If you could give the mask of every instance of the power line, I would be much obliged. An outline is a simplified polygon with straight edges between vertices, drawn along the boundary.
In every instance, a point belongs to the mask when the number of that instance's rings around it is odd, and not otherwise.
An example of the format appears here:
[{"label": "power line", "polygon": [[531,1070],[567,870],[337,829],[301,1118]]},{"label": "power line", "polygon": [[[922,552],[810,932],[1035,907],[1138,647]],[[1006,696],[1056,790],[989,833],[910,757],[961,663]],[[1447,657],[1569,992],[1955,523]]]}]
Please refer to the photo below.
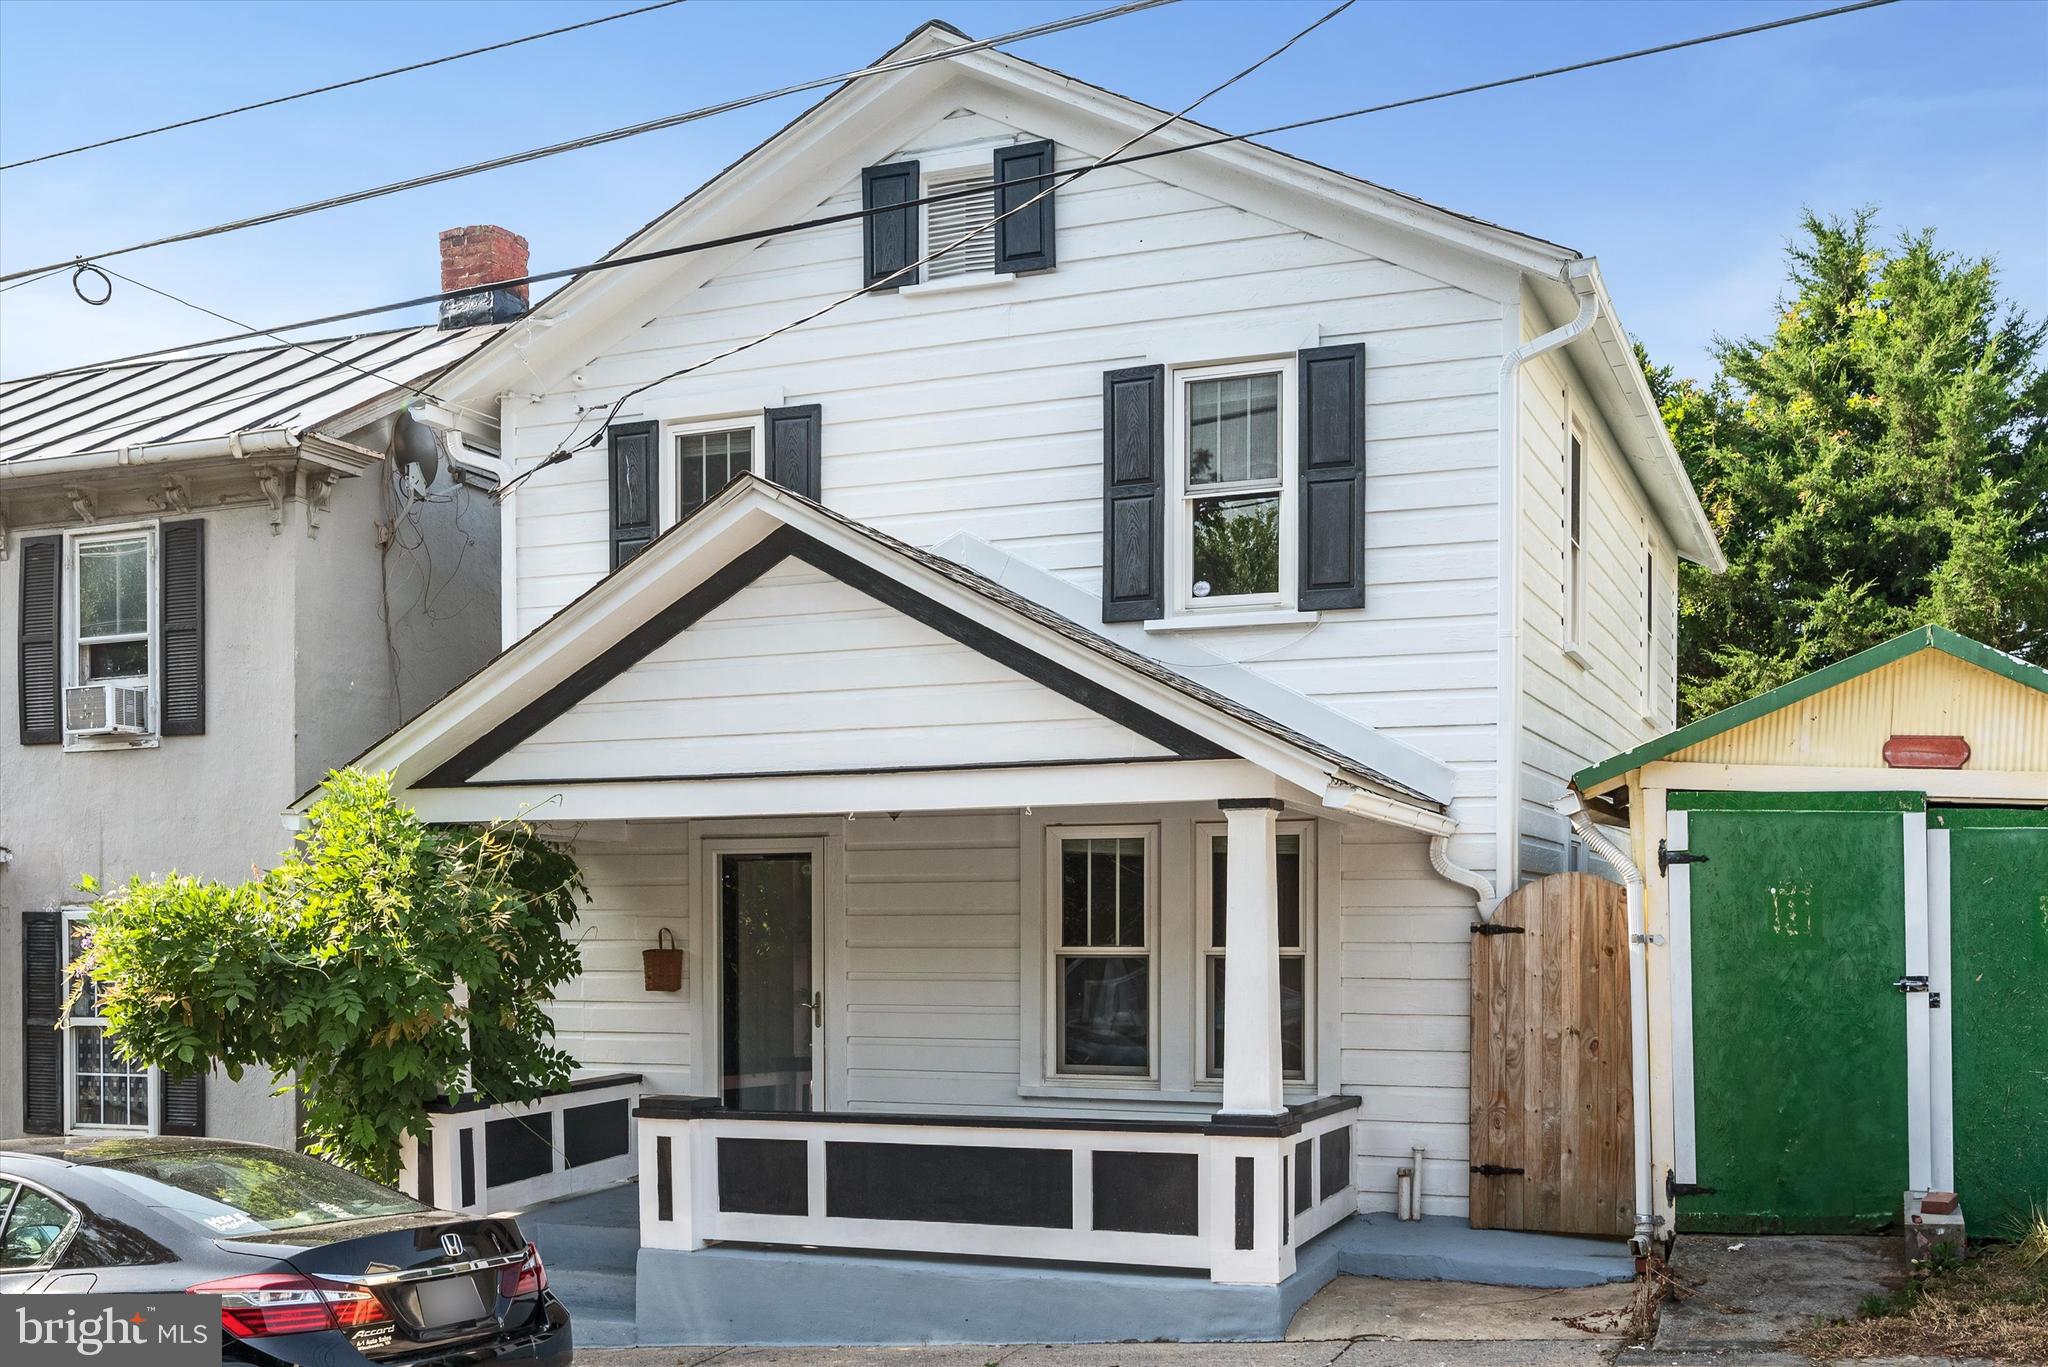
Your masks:
[{"label": "power line", "polygon": [[[599,261],[319,316],[290,323],[145,351],[75,369],[95,369],[175,352],[227,344],[433,304],[493,289],[511,289],[639,265],[988,193],[986,187],[936,192],[879,208],[850,210]],[[1086,169],[1134,165],[1152,160],[1578,72],[1892,4],[1898,0],[1860,0],[1850,4],[1494,80],[1270,126],[1241,133],[1219,135],[1105,161]],[[1067,170],[1017,178],[1007,183],[1015,186],[1074,177],[1078,171]],[[72,269],[68,261],[54,270]]]},{"label": "power line", "polygon": [[667,129],[804,91],[953,58],[990,47],[1060,32],[1175,3],[1179,0],[1128,0],[1112,7],[1016,30],[993,38],[964,43],[930,53],[811,80],[616,129],[298,205],[56,262],[0,274],[1,283],[90,260],[99,260],[261,226]]},{"label": "power line", "polygon": [[1,172],[192,126],[469,58],[671,7],[685,0],[659,0],[641,7],[481,47],[227,109],[7,163],[0,164]]},{"label": "power line", "polygon": [[1356,0],[1340,0],[1339,4],[1263,56],[1085,166],[1077,169],[1056,185],[1050,183],[1029,198],[992,217],[972,231],[862,287],[842,295],[801,316],[761,334],[623,392],[607,409],[592,436],[576,444],[583,421],[581,414],[569,433],[547,456],[501,485],[492,496],[500,502],[529,477],[595,444],[626,403],[639,394],[750,349],[804,325],[873,290],[885,288],[997,228],[1000,223],[1048,198],[1059,187],[1071,184],[1109,163],[1133,146],[1182,119],[1209,99],[1248,77],[1292,48],[1301,40],[1351,7]]}]

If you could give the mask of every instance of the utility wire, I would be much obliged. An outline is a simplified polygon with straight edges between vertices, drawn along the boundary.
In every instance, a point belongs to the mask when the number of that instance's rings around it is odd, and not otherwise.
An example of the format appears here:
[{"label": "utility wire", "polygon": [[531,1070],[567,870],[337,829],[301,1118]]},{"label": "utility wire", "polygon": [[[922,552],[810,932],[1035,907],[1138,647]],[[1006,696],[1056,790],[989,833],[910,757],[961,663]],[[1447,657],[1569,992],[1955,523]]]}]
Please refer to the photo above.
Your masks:
[{"label": "utility wire", "polygon": [[[428,391],[379,371],[340,359],[331,354],[349,339],[338,340],[327,350],[317,350],[313,344],[298,342],[279,336],[276,332],[256,329],[248,335],[269,337],[288,347],[304,351],[309,355],[370,378],[384,382],[436,403],[443,402]],[[106,273],[160,297],[233,325],[246,328],[247,324],[166,290],[148,284],[110,267],[95,267]]]},{"label": "utility wire", "polygon": [[558,28],[310,89],[35,156],[0,165],[0,171],[10,170],[241,114],[486,54],[671,7],[685,0],[659,0],[655,3]]},{"label": "utility wire", "polygon": [[807,81],[612,130],[273,211],[56,262],[0,274],[0,283],[88,260],[98,260],[260,226],[667,129],[808,90],[958,57],[967,53],[1063,31],[1178,2],[1174,0],[1129,0],[1119,5],[916,56]]},{"label": "utility wire", "polygon": [[[491,289],[511,289],[623,268],[988,193],[985,187],[936,192],[887,206],[851,210],[579,265],[305,319],[300,321],[151,350],[72,369],[97,369],[175,352],[227,344],[433,304]],[[1851,4],[1442,91],[1294,121],[1242,133],[1215,136],[1103,161],[1088,169],[1133,165],[1157,159],[1544,79],[1892,4],[1898,0],[1861,0]],[[1075,176],[1075,170],[1015,178],[1005,184],[1015,186]],[[52,270],[73,269],[69,261]]]},{"label": "utility wire", "polygon": [[1351,7],[1355,0],[1340,0],[1339,4],[1263,56],[1085,166],[1072,171],[1064,181],[1047,185],[1029,198],[996,215],[972,231],[862,287],[842,295],[786,323],[623,392],[606,410],[595,431],[587,439],[577,440],[583,421],[581,414],[568,435],[548,455],[499,486],[492,497],[499,502],[534,474],[596,444],[627,401],[639,394],[760,345],[804,325],[876,289],[885,289],[906,275],[914,278],[921,267],[944,257],[997,228],[999,224],[1041,202],[1062,186],[1069,185],[1107,164],[1138,143],[1176,123],[1217,94],[1247,78],[1294,47],[1301,40]]}]

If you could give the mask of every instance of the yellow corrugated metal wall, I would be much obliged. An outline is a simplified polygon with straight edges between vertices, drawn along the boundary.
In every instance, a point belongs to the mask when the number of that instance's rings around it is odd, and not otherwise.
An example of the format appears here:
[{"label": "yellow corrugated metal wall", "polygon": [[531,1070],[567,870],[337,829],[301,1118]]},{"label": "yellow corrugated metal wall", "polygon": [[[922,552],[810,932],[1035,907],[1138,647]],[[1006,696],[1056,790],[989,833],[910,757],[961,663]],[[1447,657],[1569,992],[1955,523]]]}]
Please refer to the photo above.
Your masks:
[{"label": "yellow corrugated metal wall", "polygon": [[1668,756],[1674,761],[1851,768],[1882,767],[1882,747],[1892,735],[1962,735],[1973,752],[1966,769],[1977,771],[2048,771],[2048,695],[1937,650],[1924,650]]}]

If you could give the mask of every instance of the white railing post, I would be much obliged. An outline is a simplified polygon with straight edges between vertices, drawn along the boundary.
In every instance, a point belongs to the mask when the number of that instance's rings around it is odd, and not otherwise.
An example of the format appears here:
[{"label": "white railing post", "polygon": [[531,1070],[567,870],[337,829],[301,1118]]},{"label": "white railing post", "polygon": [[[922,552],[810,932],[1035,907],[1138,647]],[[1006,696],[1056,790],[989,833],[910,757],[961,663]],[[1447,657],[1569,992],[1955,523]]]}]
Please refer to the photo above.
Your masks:
[{"label": "white railing post", "polygon": [[1291,1189],[1283,1159],[1292,1146],[1291,1135],[1221,1133],[1210,1137],[1210,1280],[1230,1284],[1277,1285],[1291,1275],[1295,1266],[1293,1241],[1282,1230],[1290,1221]]}]

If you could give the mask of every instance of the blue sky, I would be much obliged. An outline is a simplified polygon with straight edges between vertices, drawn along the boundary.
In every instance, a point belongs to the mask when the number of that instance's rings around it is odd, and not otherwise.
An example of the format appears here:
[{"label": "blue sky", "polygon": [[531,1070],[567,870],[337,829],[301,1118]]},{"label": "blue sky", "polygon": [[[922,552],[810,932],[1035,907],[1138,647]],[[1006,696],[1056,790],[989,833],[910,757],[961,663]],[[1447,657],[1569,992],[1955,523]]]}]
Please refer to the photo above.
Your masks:
[{"label": "blue sky", "polygon": [[[1950,250],[1998,258],[2007,296],[2036,316],[2048,311],[2048,3],[1907,1],[1886,9],[1280,137],[1275,145],[1400,190],[1599,255],[1624,320],[1660,360],[1705,375],[1713,336],[1766,330],[1782,275],[1782,248],[1804,206],[1833,214],[1876,203],[1887,231],[1933,224]],[[692,3],[500,53],[0,175],[0,267],[35,264],[620,125],[867,63],[931,16],[983,37],[1107,1]],[[8,160],[631,7],[630,0],[373,3],[109,3],[0,0],[0,160]],[[801,96],[665,132],[282,224],[118,259],[120,269],[229,315],[262,325],[428,292],[437,286],[435,232],[457,224],[497,221],[531,238],[536,270],[590,261],[803,108]],[[1232,130],[1253,128],[1824,7],[1807,3],[1368,3],[1203,109],[1203,121]],[[1326,9],[1328,0],[1186,3],[1019,45],[1019,54],[1162,106],[1176,107]],[[24,374],[230,331],[217,322],[122,284],[103,309],[78,304],[62,277],[0,294],[0,375]]]}]

